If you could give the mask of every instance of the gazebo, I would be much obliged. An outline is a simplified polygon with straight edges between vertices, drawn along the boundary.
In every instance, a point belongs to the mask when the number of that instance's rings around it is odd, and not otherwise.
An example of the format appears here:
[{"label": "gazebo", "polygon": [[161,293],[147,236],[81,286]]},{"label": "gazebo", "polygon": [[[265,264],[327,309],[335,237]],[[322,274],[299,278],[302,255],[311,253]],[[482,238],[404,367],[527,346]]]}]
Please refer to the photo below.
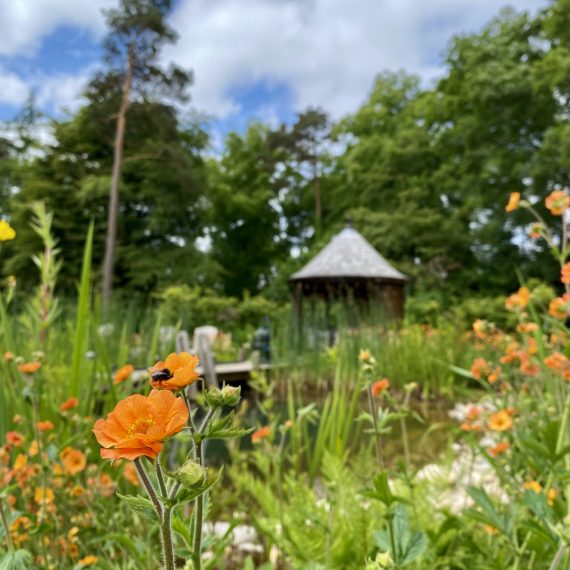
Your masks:
[{"label": "gazebo", "polygon": [[349,304],[353,303],[370,309],[373,305],[378,307],[386,318],[402,318],[404,314],[404,288],[407,278],[388,263],[364,237],[352,227],[348,226],[339,233],[310,261],[301,269],[289,278],[294,309],[300,326],[303,319],[303,303],[305,299],[313,301],[319,299],[324,300],[328,307],[331,301],[340,300]]}]

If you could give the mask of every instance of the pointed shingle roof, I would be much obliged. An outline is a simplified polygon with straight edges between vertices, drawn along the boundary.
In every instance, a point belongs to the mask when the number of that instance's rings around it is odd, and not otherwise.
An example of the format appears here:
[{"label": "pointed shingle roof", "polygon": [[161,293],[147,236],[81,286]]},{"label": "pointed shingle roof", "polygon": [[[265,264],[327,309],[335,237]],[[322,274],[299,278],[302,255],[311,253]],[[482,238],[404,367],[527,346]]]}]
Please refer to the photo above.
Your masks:
[{"label": "pointed shingle roof", "polygon": [[310,261],[300,270],[290,277],[291,281],[307,279],[361,278],[378,279],[397,281],[405,281],[407,278],[388,263],[360,233],[351,227],[347,227],[338,234]]}]

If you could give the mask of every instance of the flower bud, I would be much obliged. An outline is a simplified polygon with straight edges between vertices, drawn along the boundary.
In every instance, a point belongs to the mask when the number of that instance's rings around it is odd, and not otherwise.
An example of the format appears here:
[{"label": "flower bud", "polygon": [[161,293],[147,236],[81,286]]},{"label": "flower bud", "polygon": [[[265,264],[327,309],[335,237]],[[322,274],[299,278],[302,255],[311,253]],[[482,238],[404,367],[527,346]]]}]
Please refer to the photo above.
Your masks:
[{"label": "flower bud", "polygon": [[180,483],[186,487],[198,487],[203,483],[207,475],[207,470],[196,462],[191,460],[182,466],[174,475],[174,476]]},{"label": "flower bud", "polygon": [[224,385],[221,391],[221,396],[222,404],[230,406],[236,406],[239,402],[241,394],[241,387],[236,387],[228,385]]}]

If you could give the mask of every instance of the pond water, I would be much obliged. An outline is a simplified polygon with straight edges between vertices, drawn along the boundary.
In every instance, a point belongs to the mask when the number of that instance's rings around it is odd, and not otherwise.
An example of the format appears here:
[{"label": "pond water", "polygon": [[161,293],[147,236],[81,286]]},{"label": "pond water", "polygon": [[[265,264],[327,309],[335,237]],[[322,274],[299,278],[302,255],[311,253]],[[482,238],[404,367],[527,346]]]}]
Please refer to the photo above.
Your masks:
[{"label": "pond water", "polygon": [[[410,405],[414,413],[405,419],[411,461],[414,466],[419,467],[436,460],[447,447],[455,424],[449,417],[448,412],[450,408],[448,403],[440,401],[429,401],[425,402],[414,402]],[[404,459],[404,446],[402,436],[401,421],[397,420],[390,424],[390,433],[382,435],[384,458],[388,466],[394,466]],[[222,440],[209,440],[207,448],[207,460],[209,464],[216,465],[229,461],[230,456],[226,443]],[[244,401],[247,408],[241,419],[241,424],[247,427],[257,427],[267,424],[266,419],[252,401],[246,398]],[[287,401],[277,401],[274,410],[282,418],[282,422],[287,421]],[[353,444],[357,447],[362,447],[370,444],[372,435],[362,434],[360,438]],[[252,449],[251,437],[245,436],[240,443],[240,449],[245,450]],[[313,424],[308,432],[316,436],[318,429],[318,424]],[[359,404],[362,411],[368,411],[367,403],[364,398]],[[317,409],[321,412],[323,402],[316,399]],[[303,405],[310,404],[306,400]]]}]

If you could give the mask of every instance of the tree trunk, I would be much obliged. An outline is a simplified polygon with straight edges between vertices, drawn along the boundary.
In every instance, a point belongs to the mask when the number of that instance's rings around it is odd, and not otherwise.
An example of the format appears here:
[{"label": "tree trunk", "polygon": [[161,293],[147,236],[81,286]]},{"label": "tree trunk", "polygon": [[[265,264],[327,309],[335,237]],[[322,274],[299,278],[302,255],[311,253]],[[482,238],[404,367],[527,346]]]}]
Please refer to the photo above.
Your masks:
[{"label": "tree trunk", "polygon": [[117,118],[116,132],[115,133],[112,178],[109,199],[107,229],[103,270],[102,294],[103,308],[107,309],[111,297],[114,268],[114,257],[115,253],[119,196],[119,188],[123,158],[123,152],[126,122],[126,114],[129,108],[134,62],[134,54],[133,49],[129,47],[128,56],[128,65],[123,85],[121,102]]}]

